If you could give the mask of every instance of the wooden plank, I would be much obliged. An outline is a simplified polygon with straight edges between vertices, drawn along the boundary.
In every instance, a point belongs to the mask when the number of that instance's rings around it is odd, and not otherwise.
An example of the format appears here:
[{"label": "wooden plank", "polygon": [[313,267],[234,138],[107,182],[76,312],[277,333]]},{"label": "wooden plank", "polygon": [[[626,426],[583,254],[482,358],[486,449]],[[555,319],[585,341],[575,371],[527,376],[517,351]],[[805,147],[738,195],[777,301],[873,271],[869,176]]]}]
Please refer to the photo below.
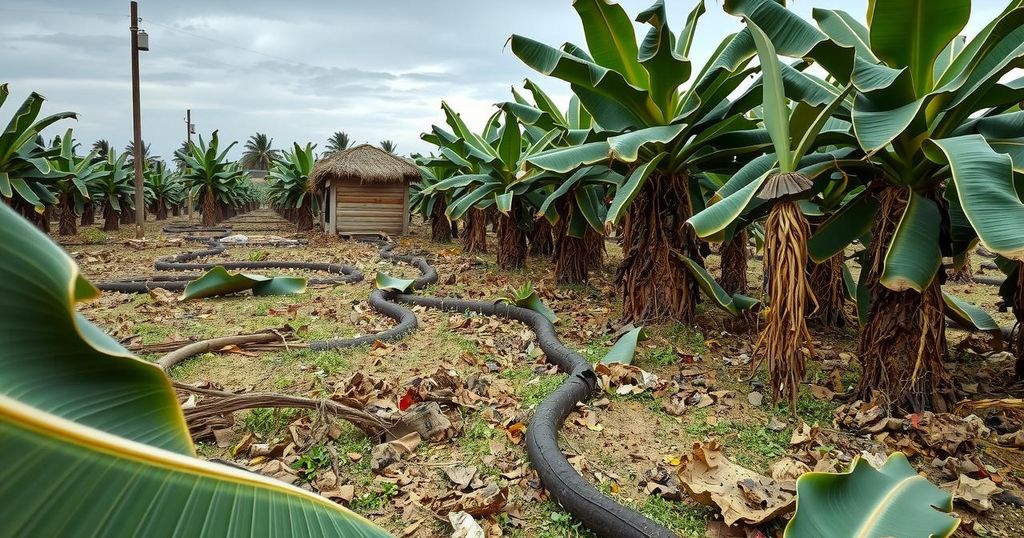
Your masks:
[{"label": "wooden plank", "polygon": [[403,199],[400,197],[357,197],[339,196],[336,201],[341,204],[348,204],[363,205],[367,204],[374,205],[403,205]]}]

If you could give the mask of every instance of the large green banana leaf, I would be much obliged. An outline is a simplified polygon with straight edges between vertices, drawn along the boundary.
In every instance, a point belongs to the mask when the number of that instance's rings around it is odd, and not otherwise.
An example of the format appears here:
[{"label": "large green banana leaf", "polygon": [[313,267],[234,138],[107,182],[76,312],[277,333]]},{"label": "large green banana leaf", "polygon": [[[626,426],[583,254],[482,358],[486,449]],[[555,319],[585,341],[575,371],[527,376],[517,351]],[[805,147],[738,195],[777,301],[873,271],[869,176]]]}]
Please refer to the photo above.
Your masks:
[{"label": "large green banana leaf", "polygon": [[230,273],[222,266],[218,265],[208,271],[199,278],[188,283],[181,300],[187,300],[225,295],[250,290],[257,296],[286,295],[304,293],[306,289],[306,279],[297,277],[269,277],[261,275],[244,273]]},{"label": "large green banana leaf", "polygon": [[847,473],[812,472],[801,475],[797,481],[797,508],[784,533],[785,538],[816,538],[828,536],[843,536],[863,538],[879,538],[896,536],[949,537],[961,522],[950,513],[954,507],[952,495],[941,490],[916,473],[902,453],[896,451],[878,471],[864,460],[856,457]]},{"label": "large green banana leaf", "polygon": [[75,311],[75,303],[96,297],[98,291],[81,276],[73,261],[44,235],[0,203],[0,292],[6,300],[0,323],[0,457],[6,462],[0,475],[0,536],[125,536],[148,535],[204,536],[326,536],[382,537],[388,534],[360,517],[319,496],[266,477],[194,458],[189,433],[169,380],[157,366],[134,357]]},{"label": "large green banana leaf", "polygon": [[717,307],[738,318],[743,312],[760,304],[759,300],[740,294],[730,294],[723,289],[704,267],[688,257],[680,256],[706,296],[714,301]]},{"label": "large green banana leaf", "polygon": [[979,331],[991,332],[996,339],[1000,342],[1002,341],[1002,335],[998,323],[985,311],[950,294],[943,292],[943,297],[945,305],[945,312],[947,316],[954,320],[963,327]]},{"label": "large green banana leaf", "polygon": [[1018,197],[1014,185],[1013,161],[1010,156],[993,150],[981,135],[967,135],[948,139],[928,141],[925,146],[926,154],[935,162],[949,165],[960,206],[986,248],[1008,258],[1024,261],[1024,233],[1021,228],[1024,218],[1024,205]]},{"label": "large green banana leaf", "polygon": [[939,229],[941,222],[940,210],[936,202],[911,191],[909,199],[885,257],[883,269],[880,281],[887,288],[897,291],[912,289],[920,292],[924,290],[935,276],[941,265],[941,253],[939,243]]}]

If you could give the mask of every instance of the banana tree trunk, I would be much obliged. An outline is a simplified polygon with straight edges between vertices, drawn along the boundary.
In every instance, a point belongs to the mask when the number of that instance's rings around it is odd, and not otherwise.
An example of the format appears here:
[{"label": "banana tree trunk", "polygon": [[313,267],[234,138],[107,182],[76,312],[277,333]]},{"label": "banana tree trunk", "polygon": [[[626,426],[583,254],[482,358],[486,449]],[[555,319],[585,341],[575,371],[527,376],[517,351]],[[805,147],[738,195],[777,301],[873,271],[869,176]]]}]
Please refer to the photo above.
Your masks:
[{"label": "banana tree trunk", "polygon": [[526,233],[519,227],[517,218],[519,211],[516,203],[514,203],[509,215],[500,212],[497,217],[498,241],[496,251],[497,264],[500,269],[513,270],[521,269],[525,264],[527,253]]},{"label": "banana tree trunk", "polygon": [[747,269],[749,261],[748,236],[746,229],[740,229],[730,242],[722,244],[720,252],[721,271],[719,283],[725,291],[731,294],[748,294]]},{"label": "banana tree trunk", "polygon": [[179,204],[173,204],[171,207],[171,216],[176,217],[180,216],[181,208]]},{"label": "banana tree trunk", "polygon": [[474,207],[465,214],[463,236],[463,251],[468,254],[475,253],[487,253],[486,230],[486,216],[484,211]]},{"label": "banana tree trunk", "polygon": [[95,224],[95,220],[96,206],[90,201],[85,201],[80,221],[80,226],[90,226]]},{"label": "banana tree trunk", "polygon": [[111,204],[105,202],[103,210],[103,218],[104,222],[103,231],[115,231],[119,230],[120,215]]},{"label": "banana tree trunk", "polygon": [[218,223],[218,204],[214,193],[212,189],[208,188],[204,191],[203,197],[202,218],[201,222],[203,226],[212,226]]},{"label": "banana tree trunk", "polygon": [[529,255],[534,256],[549,256],[553,254],[554,249],[552,233],[552,227],[546,218],[542,217],[534,221],[534,222],[529,244]]},{"label": "banana tree trunk", "polygon": [[443,243],[447,243],[451,241],[453,237],[452,230],[452,224],[445,213],[447,209],[447,204],[443,197],[438,197],[434,204],[430,218],[431,222],[431,236],[433,241]]},{"label": "banana tree trunk", "polygon": [[58,234],[61,236],[77,235],[78,216],[74,210],[74,206],[71,195],[67,193],[61,196],[60,202],[60,217]]},{"label": "banana tree trunk", "polygon": [[920,293],[914,290],[894,291],[881,285],[879,280],[883,270],[884,258],[909,199],[909,193],[902,188],[888,187],[879,195],[881,206],[875,222],[868,266],[863,269],[869,272],[865,281],[871,297],[867,320],[860,333],[858,351],[863,373],[856,389],[857,397],[866,401],[871,399],[876,391],[881,393],[894,412],[917,412],[925,410],[944,412],[951,410],[955,400],[953,381],[942,363],[946,349],[944,303],[939,275]]},{"label": "banana tree trunk", "polygon": [[156,200],[155,219],[159,221],[168,219],[168,209],[163,199]]},{"label": "banana tree trunk", "polygon": [[312,198],[311,196],[306,196],[301,206],[297,210],[296,218],[295,219],[297,231],[302,232],[307,232],[313,229]]},{"label": "banana tree trunk", "polygon": [[120,214],[120,224],[133,224],[134,220],[134,210],[131,208],[124,208]]},{"label": "banana tree trunk", "polygon": [[696,282],[677,253],[703,264],[700,242],[686,221],[693,214],[686,189],[687,178],[682,175],[663,175],[659,174],[648,179],[626,212],[623,228],[623,258],[619,266],[616,278],[623,304],[624,321],[636,323],[665,319],[692,325],[695,321],[699,290]]},{"label": "banana tree trunk", "polygon": [[815,295],[816,305],[809,304],[810,320],[820,327],[838,328],[850,325],[852,321],[846,309],[846,287],[843,267],[844,261],[843,252],[819,264],[811,263],[810,283]]}]

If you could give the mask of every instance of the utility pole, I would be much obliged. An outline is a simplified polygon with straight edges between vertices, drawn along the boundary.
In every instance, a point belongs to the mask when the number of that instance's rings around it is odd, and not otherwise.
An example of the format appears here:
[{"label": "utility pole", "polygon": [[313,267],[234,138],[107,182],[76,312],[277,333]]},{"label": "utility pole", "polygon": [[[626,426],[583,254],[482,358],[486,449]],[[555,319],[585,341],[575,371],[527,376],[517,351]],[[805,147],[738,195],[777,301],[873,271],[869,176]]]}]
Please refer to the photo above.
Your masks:
[{"label": "utility pole", "polygon": [[[145,235],[144,227],[145,219],[145,213],[143,189],[143,170],[144,166],[143,157],[144,150],[141,132],[139,65],[139,53],[140,49],[138,21],[138,1],[132,0],[130,4],[130,14],[132,89],[134,145],[135,199],[136,225],[136,239],[143,239]],[[145,42],[141,50],[148,50],[148,36],[143,32]]]},{"label": "utility pole", "polygon": [[[191,136],[194,132],[194,126],[191,121],[191,109],[186,109],[186,131],[188,148],[185,151],[191,151]],[[193,199],[192,190],[190,187],[187,192],[188,216],[188,221],[191,223],[193,219]]]}]

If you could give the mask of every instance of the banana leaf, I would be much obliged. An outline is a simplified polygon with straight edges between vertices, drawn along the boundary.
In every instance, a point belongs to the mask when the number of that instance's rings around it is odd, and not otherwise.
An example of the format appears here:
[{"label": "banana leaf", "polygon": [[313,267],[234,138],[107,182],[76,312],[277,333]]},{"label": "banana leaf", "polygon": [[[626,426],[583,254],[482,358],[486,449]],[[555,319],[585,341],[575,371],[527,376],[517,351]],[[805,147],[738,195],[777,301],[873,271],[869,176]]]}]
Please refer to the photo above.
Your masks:
[{"label": "banana leaf", "polygon": [[680,257],[697,281],[698,285],[707,297],[713,300],[716,306],[737,318],[744,312],[760,304],[759,300],[740,294],[730,294],[723,289],[705,268],[690,258],[680,255]]},{"label": "banana leaf", "polygon": [[601,360],[602,364],[622,363],[628,365],[632,362],[639,341],[646,339],[646,335],[643,330],[643,327],[636,327],[621,336]]},{"label": "banana leaf", "polygon": [[255,296],[288,295],[304,293],[306,288],[306,279],[295,277],[269,277],[261,275],[244,273],[230,273],[222,266],[216,266],[197,279],[188,284],[180,300],[189,300],[231,294],[251,290]]},{"label": "banana leaf", "polygon": [[382,272],[377,272],[375,279],[375,284],[378,289],[389,291],[393,291],[401,293],[406,293],[410,291],[414,282],[412,279],[402,279],[388,275]]},{"label": "banana leaf", "polygon": [[952,495],[943,491],[915,472],[904,454],[897,452],[891,455],[878,471],[858,456],[846,473],[809,472],[801,475],[797,481],[797,508],[784,533],[785,538],[806,538],[826,536],[852,536],[878,538],[890,536],[927,536],[939,538],[951,536],[961,521],[950,513],[954,507]]},{"label": "banana leaf", "polygon": [[0,317],[0,415],[0,457],[7,463],[0,475],[0,536],[101,536],[178,534],[184,536],[258,535],[384,537],[389,535],[363,518],[326,499],[276,480],[196,458],[187,427],[170,382],[158,366],[135,357],[75,311],[75,303],[95,298],[99,291],[82,277],[69,256],[4,204],[0,206],[0,291],[8,302]]}]

